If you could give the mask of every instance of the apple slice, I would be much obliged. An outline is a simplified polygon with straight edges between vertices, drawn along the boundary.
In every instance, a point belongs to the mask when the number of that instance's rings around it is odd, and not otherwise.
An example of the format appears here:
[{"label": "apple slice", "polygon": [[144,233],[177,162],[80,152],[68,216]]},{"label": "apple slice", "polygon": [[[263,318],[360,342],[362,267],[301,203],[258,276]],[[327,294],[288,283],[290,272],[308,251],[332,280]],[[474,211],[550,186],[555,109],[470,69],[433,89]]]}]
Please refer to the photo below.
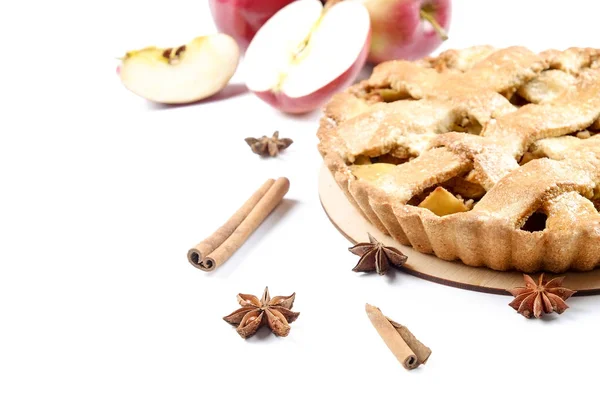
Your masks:
[{"label": "apple slice", "polygon": [[177,104],[188,103],[209,97],[218,92],[225,87],[237,69],[240,55],[239,49],[235,40],[226,34],[216,34],[196,38],[186,45],[172,48],[164,48],[150,47],[139,50],[128,52],[122,60],[122,64],[118,70],[121,80],[127,89],[140,96],[151,101],[168,104]]},{"label": "apple slice", "polygon": [[435,188],[418,206],[419,207],[427,208],[435,214],[439,216],[443,216],[461,212],[469,211],[469,209],[462,201],[442,187],[440,186]]},{"label": "apple slice", "polygon": [[345,1],[324,7],[319,0],[303,0],[291,3],[279,11],[261,27],[247,49],[245,58],[246,84],[250,90],[267,103],[284,112],[291,113],[304,113],[320,107],[336,92],[343,89],[352,83],[365,63],[370,43],[370,19],[366,7],[359,2]]}]

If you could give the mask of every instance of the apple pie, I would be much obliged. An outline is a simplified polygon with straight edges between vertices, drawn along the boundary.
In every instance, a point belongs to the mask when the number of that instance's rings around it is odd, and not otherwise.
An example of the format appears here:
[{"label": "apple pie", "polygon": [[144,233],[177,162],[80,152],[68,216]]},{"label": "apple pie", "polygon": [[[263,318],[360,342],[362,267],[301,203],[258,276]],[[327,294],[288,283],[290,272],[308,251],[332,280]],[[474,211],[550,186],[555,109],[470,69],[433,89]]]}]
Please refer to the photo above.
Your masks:
[{"label": "apple pie", "polygon": [[552,50],[536,53],[522,47],[498,49],[488,46],[477,46],[460,50],[448,50],[439,55],[414,62],[392,61],[377,65],[369,78],[335,95],[325,107],[318,132],[320,153],[339,186],[359,212],[375,226],[401,243],[446,260],[460,260],[469,266],[486,266],[495,270],[546,271],[561,273],[568,270],[588,271],[600,264],[600,189],[600,72],[600,49],[571,48],[564,51]]}]

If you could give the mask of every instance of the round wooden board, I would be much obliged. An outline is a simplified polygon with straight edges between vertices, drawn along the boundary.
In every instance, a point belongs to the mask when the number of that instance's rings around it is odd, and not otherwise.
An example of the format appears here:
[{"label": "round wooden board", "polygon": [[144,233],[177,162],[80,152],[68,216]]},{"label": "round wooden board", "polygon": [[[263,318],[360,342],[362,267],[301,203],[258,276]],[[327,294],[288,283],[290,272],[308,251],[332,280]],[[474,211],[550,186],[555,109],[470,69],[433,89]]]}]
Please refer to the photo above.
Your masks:
[{"label": "round wooden board", "polygon": [[[376,239],[390,246],[396,247],[409,257],[403,269],[407,272],[427,280],[459,288],[497,294],[510,295],[506,290],[519,286],[523,286],[523,275],[518,272],[501,272],[482,267],[471,267],[458,262],[451,262],[440,259],[432,255],[424,254],[399,243],[389,236],[377,230],[370,222],[363,218],[347,199],[336,183],[328,169],[323,165],[319,174],[319,192],[321,203],[331,222],[344,236],[354,244],[360,242],[368,241],[367,232],[371,233]],[[582,273],[572,272],[565,274],[564,286],[577,291],[576,295],[585,295],[600,294],[600,268],[596,270]]]}]

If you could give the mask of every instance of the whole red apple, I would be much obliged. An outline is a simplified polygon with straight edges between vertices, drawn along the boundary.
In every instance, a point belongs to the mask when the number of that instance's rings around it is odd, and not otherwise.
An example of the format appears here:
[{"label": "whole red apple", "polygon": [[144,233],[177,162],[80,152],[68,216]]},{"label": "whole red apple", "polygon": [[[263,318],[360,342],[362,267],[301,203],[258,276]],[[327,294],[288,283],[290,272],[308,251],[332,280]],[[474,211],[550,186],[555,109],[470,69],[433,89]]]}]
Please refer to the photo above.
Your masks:
[{"label": "whole red apple", "polygon": [[373,63],[378,63],[389,60],[400,59],[414,60],[427,56],[437,48],[447,37],[451,16],[451,0],[363,0],[363,4],[367,7],[371,18],[372,38],[369,56],[368,60]]},{"label": "whole red apple", "polygon": [[265,22],[279,10],[295,0],[209,0],[210,9],[217,29],[221,32],[230,35],[235,39],[242,50],[245,50],[256,33]]}]

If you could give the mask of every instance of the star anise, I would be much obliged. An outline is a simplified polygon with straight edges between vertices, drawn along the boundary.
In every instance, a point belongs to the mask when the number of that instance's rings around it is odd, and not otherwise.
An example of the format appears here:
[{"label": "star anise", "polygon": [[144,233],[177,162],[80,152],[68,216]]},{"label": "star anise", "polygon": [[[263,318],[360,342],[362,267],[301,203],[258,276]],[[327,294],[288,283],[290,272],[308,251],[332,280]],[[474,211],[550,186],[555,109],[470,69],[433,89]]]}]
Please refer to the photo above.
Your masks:
[{"label": "star anise", "polygon": [[280,151],[285,149],[290,146],[293,142],[290,138],[285,138],[279,139],[279,132],[275,131],[272,137],[263,136],[259,138],[253,138],[249,137],[245,139],[246,143],[250,146],[253,152],[262,156],[269,156],[274,157],[278,155]]},{"label": "star anise", "polygon": [[542,273],[537,284],[529,275],[524,274],[525,287],[519,287],[508,290],[515,298],[509,305],[521,314],[527,318],[535,317],[540,318],[543,313],[550,313],[555,312],[561,315],[568,307],[565,301],[577,292],[561,286],[565,277],[557,277],[548,281],[544,281],[544,274]]},{"label": "star anise", "polygon": [[370,234],[368,234],[369,242],[359,243],[349,249],[349,251],[361,257],[356,265],[352,270],[356,272],[370,272],[375,271],[380,275],[384,275],[390,266],[400,267],[406,262],[407,258],[404,254],[395,248],[387,246],[378,241]]},{"label": "star anise", "polygon": [[242,294],[238,294],[237,299],[242,307],[222,319],[238,328],[236,330],[241,337],[245,339],[255,334],[258,329],[264,325],[268,325],[274,334],[278,336],[288,336],[290,329],[290,323],[296,320],[300,313],[291,311],[295,298],[295,293],[289,296],[277,296],[271,299],[269,293],[267,286],[260,300],[255,295]]}]

